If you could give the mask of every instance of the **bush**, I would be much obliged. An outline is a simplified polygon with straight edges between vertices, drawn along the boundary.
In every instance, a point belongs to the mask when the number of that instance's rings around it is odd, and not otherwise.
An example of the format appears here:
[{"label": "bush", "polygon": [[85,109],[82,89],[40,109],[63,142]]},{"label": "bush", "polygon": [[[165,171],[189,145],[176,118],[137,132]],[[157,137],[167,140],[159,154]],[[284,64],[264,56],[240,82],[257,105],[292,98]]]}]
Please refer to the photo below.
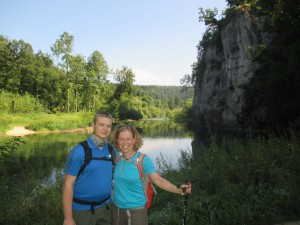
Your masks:
[{"label": "bush", "polygon": [[23,95],[15,94],[3,91],[1,92],[0,93],[0,98],[2,103],[0,106],[0,113],[31,113],[46,112],[46,110],[41,103],[39,103],[37,99],[28,94]]},{"label": "bush", "polygon": [[58,176],[55,185],[44,186],[40,180],[35,180],[32,175],[34,172],[29,164],[26,160],[22,160],[16,152],[17,147],[22,140],[19,138],[14,138],[6,143],[4,146],[0,146],[0,184],[0,224],[11,225],[29,225],[33,224],[38,225],[46,225],[44,224],[52,225],[61,224],[63,220],[61,199],[62,187],[62,176]]},{"label": "bush", "polygon": [[[168,164],[164,165],[167,169],[162,169],[164,177],[172,181],[176,184],[180,184],[184,178],[190,177],[193,182],[193,190],[188,202],[188,224],[221,224],[234,224],[238,225],[269,224],[281,223],[287,221],[299,220],[300,210],[300,192],[298,187],[300,186],[300,151],[299,134],[295,135],[292,131],[288,136],[279,136],[271,135],[267,138],[252,138],[249,136],[246,140],[236,139],[229,149],[217,144],[214,137],[211,138],[211,143],[209,148],[206,152],[194,151],[194,155],[183,152],[179,163],[180,167],[177,171],[168,168]],[[181,224],[180,218],[174,219],[174,214],[182,215],[182,211],[183,205],[178,198],[171,196],[172,194],[160,190],[153,208],[151,209],[150,224],[157,224],[157,221],[165,221],[159,224]]]}]

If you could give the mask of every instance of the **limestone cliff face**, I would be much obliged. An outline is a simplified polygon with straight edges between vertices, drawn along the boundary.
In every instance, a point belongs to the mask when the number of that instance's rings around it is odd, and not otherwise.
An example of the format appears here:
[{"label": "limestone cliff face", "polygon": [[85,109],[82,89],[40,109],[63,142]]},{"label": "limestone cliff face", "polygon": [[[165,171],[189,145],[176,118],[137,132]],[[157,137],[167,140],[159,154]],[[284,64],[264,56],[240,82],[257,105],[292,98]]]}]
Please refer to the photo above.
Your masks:
[{"label": "limestone cliff face", "polygon": [[204,68],[201,73],[196,79],[195,86],[195,90],[193,102],[193,109],[196,115],[203,121],[207,120],[214,125],[221,126],[238,126],[239,117],[244,103],[244,95],[243,86],[248,84],[252,77],[257,66],[250,57],[250,51],[255,49],[257,45],[256,25],[248,14],[239,11],[227,24],[221,32],[221,47],[211,44],[205,51],[204,56]]}]

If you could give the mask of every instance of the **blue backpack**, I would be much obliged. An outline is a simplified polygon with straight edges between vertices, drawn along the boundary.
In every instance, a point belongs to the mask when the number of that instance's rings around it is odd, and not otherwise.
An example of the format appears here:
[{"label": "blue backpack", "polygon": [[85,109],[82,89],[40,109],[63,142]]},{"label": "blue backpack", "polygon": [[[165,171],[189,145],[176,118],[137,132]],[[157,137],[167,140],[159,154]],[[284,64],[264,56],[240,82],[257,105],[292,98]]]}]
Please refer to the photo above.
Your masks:
[{"label": "blue backpack", "polygon": [[[86,167],[90,162],[92,160],[100,160],[111,161],[113,165],[113,169],[114,169],[116,157],[112,146],[109,142],[108,144],[108,148],[110,156],[109,158],[105,157],[93,157],[92,155],[92,151],[88,145],[87,140],[84,141],[79,144],[82,145],[85,153],[85,159],[83,164],[79,170],[76,180],[82,174]],[[94,215],[94,207],[98,205],[100,205],[107,201],[110,197],[110,195],[100,201],[95,202],[87,201],[81,199],[73,198],[73,202],[86,205],[91,205],[91,211]]]}]

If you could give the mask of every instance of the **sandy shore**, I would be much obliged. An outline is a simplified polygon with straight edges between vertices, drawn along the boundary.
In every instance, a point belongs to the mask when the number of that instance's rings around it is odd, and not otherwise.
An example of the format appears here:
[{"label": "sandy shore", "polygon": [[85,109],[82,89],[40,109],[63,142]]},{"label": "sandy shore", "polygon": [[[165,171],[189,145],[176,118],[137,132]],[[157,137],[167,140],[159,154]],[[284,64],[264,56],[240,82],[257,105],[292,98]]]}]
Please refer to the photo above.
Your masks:
[{"label": "sandy shore", "polygon": [[25,128],[25,126],[16,126],[11,130],[7,131],[6,134],[8,136],[22,136],[34,134],[39,133],[91,133],[93,129],[91,128],[93,127],[84,128],[80,128],[68,130],[64,130],[46,131],[38,132],[31,130]]},{"label": "sandy shore", "polygon": [[27,129],[23,126],[17,126],[13,128],[13,129],[6,132],[6,135],[11,136],[23,136],[38,133],[35,131],[29,130]]}]

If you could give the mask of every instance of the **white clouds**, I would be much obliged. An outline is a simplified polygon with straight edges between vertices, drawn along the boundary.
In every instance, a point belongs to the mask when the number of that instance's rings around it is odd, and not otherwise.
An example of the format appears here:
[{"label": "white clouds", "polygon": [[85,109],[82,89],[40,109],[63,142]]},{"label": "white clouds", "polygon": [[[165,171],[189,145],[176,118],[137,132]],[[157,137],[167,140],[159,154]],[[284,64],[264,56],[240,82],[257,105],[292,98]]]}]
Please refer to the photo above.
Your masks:
[{"label": "white clouds", "polygon": [[140,85],[164,85],[169,86],[167,85],[176,86],[180,86],[180,81],[181,77],[172,77],[161,73],[143,70],[141,69],[133,69],[133,71],[135,75],[135,83],[133,84]]},{"label": "white clouds", "polygon": [[[135,75],[135,80],[134,84],[137,85],[152,85],[171,86],[181,86],[180,81],[180,79],[183,77],[172,77],[159,72],[158,73],[156,72],[148,71],[140,69],[135,69],[131,68],[133,72]],[[111,73],[109,76],[108,74],[108,80],[112,82],[115,82]]]}]

